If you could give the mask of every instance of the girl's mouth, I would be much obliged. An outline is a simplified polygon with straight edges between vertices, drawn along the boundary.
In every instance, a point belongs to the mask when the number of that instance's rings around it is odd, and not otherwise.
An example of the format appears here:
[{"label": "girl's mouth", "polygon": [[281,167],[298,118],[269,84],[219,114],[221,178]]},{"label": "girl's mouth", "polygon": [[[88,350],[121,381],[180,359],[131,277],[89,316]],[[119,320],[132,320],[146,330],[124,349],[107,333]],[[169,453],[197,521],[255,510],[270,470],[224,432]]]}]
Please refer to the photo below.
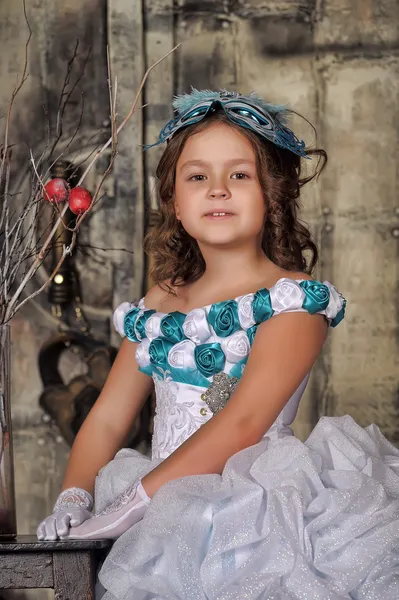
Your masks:
[{"label": "girl's mouth", "polygon": [[205,217],[209,219],[216,220],[231,218],[235,214],[228,212],[220,212],[216,211],[214,212],[210,212],[205,214]]}]

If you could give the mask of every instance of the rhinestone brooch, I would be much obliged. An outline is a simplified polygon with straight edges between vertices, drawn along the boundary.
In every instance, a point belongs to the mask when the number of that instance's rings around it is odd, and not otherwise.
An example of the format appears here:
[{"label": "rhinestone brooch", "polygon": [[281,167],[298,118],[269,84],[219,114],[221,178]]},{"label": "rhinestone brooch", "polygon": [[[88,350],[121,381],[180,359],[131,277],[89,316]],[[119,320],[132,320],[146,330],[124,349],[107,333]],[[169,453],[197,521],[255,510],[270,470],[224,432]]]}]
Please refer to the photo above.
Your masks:
[{"label": "rhinestone brooch", "polygon": [[241,95],[240,94],[239,92],[238,92],[226,90],[222,90],[220,93],[220,97],[223,98],[235,98]]},{"label": "rhinestone brooch", "polygon": [[206,392],[201,394],[201,398],[209,407],[213,414],[215,414],[222,410],[227,403],[231,395],[234,391],[239,381],[239,378],[230,376],[223,372],[220,372],[214,375],[213,380]]}]

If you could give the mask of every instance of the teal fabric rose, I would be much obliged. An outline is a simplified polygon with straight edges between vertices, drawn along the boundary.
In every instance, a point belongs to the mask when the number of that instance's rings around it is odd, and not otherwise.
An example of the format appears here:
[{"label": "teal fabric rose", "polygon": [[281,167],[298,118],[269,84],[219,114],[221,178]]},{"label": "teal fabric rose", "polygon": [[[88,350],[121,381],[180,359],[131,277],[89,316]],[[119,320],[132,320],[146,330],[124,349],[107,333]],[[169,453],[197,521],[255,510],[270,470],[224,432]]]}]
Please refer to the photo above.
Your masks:
[{"label": "teal fabric rose", "polygon": [[163,335],[170,341],[174,343],[177,343],[181,341],[185,338],[185,335],[182,327],[186,317],[187,316],[178,311],[175,311],[166,315],[161,319],[160,328]]},{"label": "teal fabric rose", "polygon": [[151,364],[163,365],[167,364],[167,360],[168,354],[173,345],[174,344],[162,337],[158,337],[150,342],[148,350]]},{"label": "teal fabric rose", "polygon": [[299,284],[305,294],[305,298],[302,305],[310,314],[314,314],[318,312],[326,309],[329,303],[330,295],[329,289],[326,285],[316,281],[306,280]]},{"label": "teal fabric rose", "polygon": [[136,338],[135,325],[139,311],[141,310],[137,307],[134,307],[127,312],[124,318],[124,331],[127,338],[131,341],[135,342],[139,342],[140,340]]},{"label": "teal fabric rose", "polygon": [[226,337],[231,335],[235,332],[240,329],[240,323],[238,313],[238,306],[236,300],[228,300],[230,301],[219,302],[212,305],[208,315],[208,322],[213,328],[216,334],[220,337]]},{"label": "teal fabric rose", "polygon": [[252,308],[253,306],[253,313],[254,319],[256,324],[259,324],[271,318],[274,313],[272,306],[269,290],[266,288],[262,288],[255,293]]},{"label": "teal fabric rose", "polygon": [[343,319],[345,315],[346,306],[347,302],[346,299],[344,299],[342,308],[340,310],[335,317],[331,320],[330,325],[332,327],[336,327]]},{"label": "teal fabric rose", "polygon": [[258,325],[255,325],[251,327],[246,332],[251,346],[252,346],[256,332],[257,331]]},{"label": "teal fabric rose", "polygon": [[219,343],[204,343],[206,344],[201,344],[195,347],[194,354],[194,358],[198,369],[204,376],[209,377],[223,370],[225,363],[225,356]]},{"label": "teal fabric rose", "polygon": [[135,327],[136,332],[138,337],[139,337],[139,341],[146,338],[145,326],[146,322],[152,314],[156,312],[155,310],[151,309],[147,310],[145,310],[137,319]]}]

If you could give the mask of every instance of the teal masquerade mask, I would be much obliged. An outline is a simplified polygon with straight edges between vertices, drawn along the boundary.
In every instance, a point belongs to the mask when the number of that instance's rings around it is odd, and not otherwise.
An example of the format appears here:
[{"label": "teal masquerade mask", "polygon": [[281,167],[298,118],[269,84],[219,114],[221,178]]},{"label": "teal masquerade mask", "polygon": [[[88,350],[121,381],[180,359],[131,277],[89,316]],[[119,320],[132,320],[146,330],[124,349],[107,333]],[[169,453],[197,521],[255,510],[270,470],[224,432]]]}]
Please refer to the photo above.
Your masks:
[{"label": "teal masquerade mask", "polygon": [[298,139],[292,131],[286,126],[288,110],[283,106],[275,105],[267,103],[253,93],[249,95],[242,95],[237,92],[223,90],[219,92],[208,90],[197,90],[193,88],[191,94],[185,94],[176,97],[173,103],[177,116],[166,124],[161,131],[157,143],[144,147],[146,149],[156,146],[167,141],[179,130],[190,125],[197,123],[218,110],[222,110],[232,122],[249,129],[280,147],[288,150],[302,157],[308,158],[305,149],[305,142]]}]

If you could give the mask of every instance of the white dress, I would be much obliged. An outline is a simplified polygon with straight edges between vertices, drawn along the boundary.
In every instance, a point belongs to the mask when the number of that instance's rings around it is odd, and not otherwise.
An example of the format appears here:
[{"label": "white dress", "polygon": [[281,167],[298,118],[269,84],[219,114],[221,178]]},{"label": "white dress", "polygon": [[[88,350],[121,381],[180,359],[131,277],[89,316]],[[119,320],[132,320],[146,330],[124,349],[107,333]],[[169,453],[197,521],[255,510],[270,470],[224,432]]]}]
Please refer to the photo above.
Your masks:
[{"label": "white dress", "polygon": [[[153,497],[144,518],[115,541],[98,577],[106,590],[104,600],[327,600],[350,599],[363,600],[399,600],[399,450],[389,443],[374,424],[363,430],[350,416],[321,419],[305,443],[295,438],[290,428],[307,382],[308,375],[260,442],[237,453],[228,460],[222,474],[209,474],[185,477],[165,484]],[[194,310],[186,315],[180,312],[162,313],[146,308],[142,299],[138,304],[123,303],[115,312],[114,323],[120,333],[139,343],[136,356],[140,370],[152,376],[157,394],[151,459],[134,450],[124,449],[99,473],[96,481],[95,500],[97,513],[118,500],[132,484],[159,464],[225,405],[245,366],[257,326],[277,314],[298,311],[323,314],[333,327],[344,317],[346,301],[331,283],[283,278],[271,288]]]}]

